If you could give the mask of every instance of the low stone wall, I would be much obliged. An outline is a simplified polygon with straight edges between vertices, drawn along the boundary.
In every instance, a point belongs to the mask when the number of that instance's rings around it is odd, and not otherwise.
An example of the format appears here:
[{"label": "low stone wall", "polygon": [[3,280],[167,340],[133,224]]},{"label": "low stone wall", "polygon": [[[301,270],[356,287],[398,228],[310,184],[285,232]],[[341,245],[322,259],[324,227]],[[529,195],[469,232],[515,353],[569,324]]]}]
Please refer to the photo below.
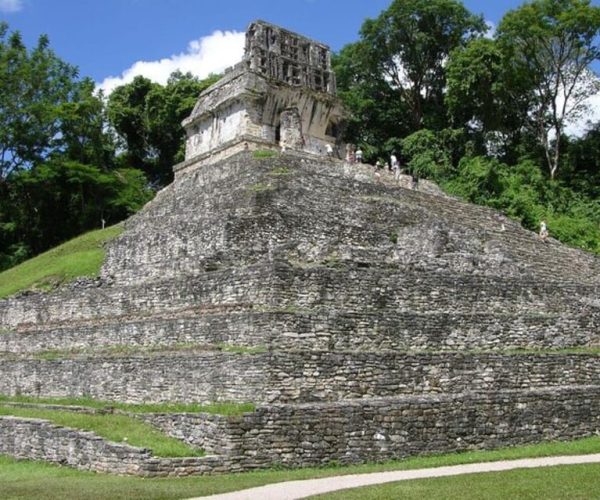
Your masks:
[{"label": "low stone wall", "polygon": [[[191,414],[145,416],[147,421],[176,437],[187,434],[191,443],[197,445],[211,441],[213,446],[227,451],[230,460],[243,470],[280,465],[295,467],[324,464],[329,462],[352,463],[388,460],[429,453],[443,453],[477,449],[487,449],[540,442],[546,440],[568,440],[592,435],[600,432],[600,386],[579,386],[553,390],[503,391],[483,395],[469,394],[434,396],[414,396],[318,404],[265,406],[239,417],[221,417]],[[206,436],[202,435],[205,421],[213,424]]]},{"label": "low stone wall", "polygon": [[226,417],[202,414],[148,414],[139,417],[173,435],[197,446],[201,445],[220,455],[196,458],[164,459],[152,457],[148,450],[107,442],[92,433],[59,427],[42,420],[0,416],[0,453],[22,458],[46,460],[88,470],[145,476],[179,476],[250,470],[278,465],[293,467],[325,464],[332,461],[343,463],[375,462],[428,453],[442,453],[534,443],[546,440],[568,440],[597,434],[600,429],[600,386],[578,386],[553,390],[503,391],[483,395],[469,394],[434,396],[415,396],[301,405],[269,405],[238,417]]},{"label": "low stone wall", "polygon": [[234,451],[239,445],[234,443],[235,436],[240,434],[235,430],[239,423],[239,417],[235,416],[230,417],[203,413],[168,413],[164,414],[140,413],[133,416],[158,428],[169,436],[179,439],[192,446],[203,449],[209,453],[230,457]]},{"label": "low stone wall", "polygon": [[111,357],[76,357],[72,359],[44,360],[11,358],[0,361],[0,394],[44,397],[69,397],[86,396],[101,400],[137,403],[152,402],[192,402],[207,403],[219,401],[270,403],[334,401],[343,399],[385,397],[418,394],[442,394],[553,387],[596,384],[600,378],[600,355],[584,354],[495,354],[451,352],[445,353],[346,352],[304,351],[249,353],[201,351],[197,352],[161,352],[154,355]]},{"label": "low stone wall", "polygon": [[0,417],[0,453],[23,459],[43,460],[80,469],[114,474],[153,477],[201,475],[222,470],[224,461],[216,456],[181,458],[163,458],[153,457],[150,450],[109,442],[91,432],[81,431],[56,425],[45,420],[13,417]]}]

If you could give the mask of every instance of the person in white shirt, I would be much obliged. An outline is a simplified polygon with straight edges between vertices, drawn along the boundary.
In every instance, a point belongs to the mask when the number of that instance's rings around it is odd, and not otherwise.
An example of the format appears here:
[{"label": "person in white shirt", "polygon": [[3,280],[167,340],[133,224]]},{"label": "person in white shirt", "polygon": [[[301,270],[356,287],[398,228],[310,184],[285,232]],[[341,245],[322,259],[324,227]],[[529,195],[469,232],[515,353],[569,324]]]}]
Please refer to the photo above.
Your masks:
[{"label": "person in white shirt", "polygon": [[540,229],[539,236],[542,241],[544,241],[548,238],[549,234],[546,223],[543,219],[540,223]]}]

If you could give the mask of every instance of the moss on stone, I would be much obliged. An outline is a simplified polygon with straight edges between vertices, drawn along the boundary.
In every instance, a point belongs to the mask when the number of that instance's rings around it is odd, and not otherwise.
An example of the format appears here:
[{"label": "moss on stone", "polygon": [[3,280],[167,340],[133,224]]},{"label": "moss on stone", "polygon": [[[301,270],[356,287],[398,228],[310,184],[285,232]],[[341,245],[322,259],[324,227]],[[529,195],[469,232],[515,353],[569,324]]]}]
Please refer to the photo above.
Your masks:
[{"label": "moss on stone", "polygon": [[258,159],[272,158],[278,155],[278,152],[273,150],[257,150],[252,153],[253,158]]}]

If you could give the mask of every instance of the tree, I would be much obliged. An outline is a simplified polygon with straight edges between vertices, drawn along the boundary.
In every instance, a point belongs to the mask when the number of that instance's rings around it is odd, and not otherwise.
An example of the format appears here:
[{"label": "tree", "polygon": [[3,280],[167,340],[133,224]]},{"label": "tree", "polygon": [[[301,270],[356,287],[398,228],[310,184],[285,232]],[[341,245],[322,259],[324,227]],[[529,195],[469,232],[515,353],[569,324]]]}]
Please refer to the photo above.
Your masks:
[{"label": "tree", "polygon": [[109,121],[116,131],[122,142],[121,146],[126,149],[126,161],[128,165],[150,173],[151,169],[150,159],[153,155],[150,150],[148,132],[148,120],[146,114],[146,99],[152,89],[159,86],[143,76],[136,76],[132,82],[118,87],[110,94],[107,104],[107,114]]},{"label": "tree", "polygon": [[452,126],[465,129],[479,154],[488,154],[506,161],[516,161],[521,156],[523,143],[527,142],[526,147],[530,148],[532,144],[523,125],[527,121],[530,98],[530,90],[522,79],[516,77],[499,46],[497,41],[487,38],[471,40],[466,46],[458,48],[451,52],[447,67],[447,87],[445,100]]},{"label": "tree", "polygon": [[360,43],[353,43],[345,46],[332,60],[336,76],[339,96],[350,111],[345,128],[345,134],[350,141],[362,144],[366,158],[375,157],[386,149],[386,142],[389,137],[402,137],[410,133],[411,129],[405,121],[398,118],[408,115],[406,104],[398,98],[395,92],[383,78],[373,78],[369,69],[361,62],[368,57],[362,54],[364,45]]},{"label": "tree", "polygon": [[59,108],[61,145],[60,152],[64,154],[66,159],[80,163],[94,165],[105,170],[114,168],[115,145],[111,134],[107,132],[107,120],[103,100],[103,96],[96,91],[95,83],[90,78],[85,78],[74,87],[73,95],[70,101],[61,103]]},{"label": "tree", "polygon": [[121,138],[126,151],[124,160],[127,165],[144,170],[153,182],[163,185],[171,181],[173,164],[183,160],[183,149],[185,133],[181,125],[182,120],[190,114],[201,91],[218,80],[219,76],[213,75],[201,81],[189,73],[173,72],[165,86],[155,83],[144,77],[138,76],[130,83],[117,87],[109,97],[107,109],[109,121]]},{"label": "tree", "polygon": [[563,164],[563,176],[568,182],[570,186],[574,187],[577,191],[585,193],[591,198],[596,200],[600,200],[600,121],[591,126],[583,136],[574,140],[569,144],[567,153],[568,161]]},{"label": "tree", "polygon": [[443,99],[445,84],[445,63],[451,51],[485,32],[486,28],[483,18],[471,14],[458,0],[395,0],[378,18],[366,20],[361,29],[362,58],[360,62],[369,70],[373,78],[383,79],[392,90],[395,98],[399,98],[406,105],[411,130],[415,131],[423,127],[443,128],[446,123],[439,123],[439,117],[443,115]]},{"label": "tree", "polygon": [[140,171],[115,170],[115,149],[107,127],[102,96],[95,95],[95,85],[91,79],[79,79],[77,69],[57,57],[50,48],[47,37],[41,36],[36,47],[30,50],[25,47],[18,32],[9,33],[8,25],[0,24],[0,269],[13,265],[31,255],[45,250],[86,230],[102,226],[103,222],[114,223],[128,216],[151,197],[146,178]]},{"label": "tree", "polygon": [[72,100],[77,76],[77,69],[59,59],[49,47],[49,42],[47,36],[41,36],[36,47],[28,52],[18,32],[9,33],[7,23],[0,23],[0,103],[0,185],[13,172],[20,169],[29,168],[37,162],[41,161],[53,151],[61,147],[61,105]]},{"label": "tree", "polygon": [[447,129],[439,131],[434,131],[427,129],[422,129],[400,140],[403,154],[408,161],[407,166],[411,174],[430,179],[438,182],[442,181],[450,175],[459,159],[456,152],[464,153],[462,145],[463,141],[463,130]]},{"label": "tree", "polygon": [[497,39],[504,54],[504,60],[514,74],[530,91],[528,112],[529,124],[533,127],[539,142],[543,147],[550,177],[554,178],[559,168],[561,156],[561,137],[568,122],[580,116],[586,109],[586,99],[600,90],[600,82],[590,68],[590,64],[600,56],[599,34],[600,30],[600,7],[591,6],[589,0],[535,0],[505,14],[498,28]]},{"label": "tree", "polygon": [[132,214],[152,198],[152,193],[148,188],[146,179],[140,171],[131,169],[106,171],[98,167],[60,158],[53,158],[32,169],[19,171],[11,179],[8,190],[10,203],[6,205],[8,218],[12,223],[12,241],[26,250],[26,254],[36,254],[90,229],[101,227],[103,219],[107,224],[115,223]]}]

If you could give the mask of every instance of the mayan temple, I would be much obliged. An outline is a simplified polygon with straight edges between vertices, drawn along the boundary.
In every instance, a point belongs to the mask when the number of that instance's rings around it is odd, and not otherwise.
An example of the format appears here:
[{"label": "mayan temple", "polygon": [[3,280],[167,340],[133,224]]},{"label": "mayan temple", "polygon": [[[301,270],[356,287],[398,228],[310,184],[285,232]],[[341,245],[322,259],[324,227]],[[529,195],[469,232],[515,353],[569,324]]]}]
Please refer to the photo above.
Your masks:
[{"label": "mayan temple", "polygon": [[552,240],[544,241],[494,210],[461,202],[422,180],[417,187],[374,177],[372,167],[345,163],[341,135],[346,114],[338,100],[328,46],[258,20],[248,28],[244,59],[200,95],[191,116],[183,122],[187,133],[186,161],[174,167],[175,181],[125,224],[125,232],[109,246],[99,279],[81,280],[50,293],[28,292],[0,301],[0,394],[45,397],[87,396],[103,401],[208,403],[222,401],[256,404],[256,411],[228,417],[198,413],[146,414],[145,420],[208,454],[194,459],[156,459],[151,451],[120,445],[118,450],[90,436],[31,421],[0,417],[0,453],[51,460],[82,468],[143,475],[197,474],[271,467],[379,461],[425,453],[480,449],[592,435],[600,429],[600,355],[592,349],[600,346],[600,258]]}]

